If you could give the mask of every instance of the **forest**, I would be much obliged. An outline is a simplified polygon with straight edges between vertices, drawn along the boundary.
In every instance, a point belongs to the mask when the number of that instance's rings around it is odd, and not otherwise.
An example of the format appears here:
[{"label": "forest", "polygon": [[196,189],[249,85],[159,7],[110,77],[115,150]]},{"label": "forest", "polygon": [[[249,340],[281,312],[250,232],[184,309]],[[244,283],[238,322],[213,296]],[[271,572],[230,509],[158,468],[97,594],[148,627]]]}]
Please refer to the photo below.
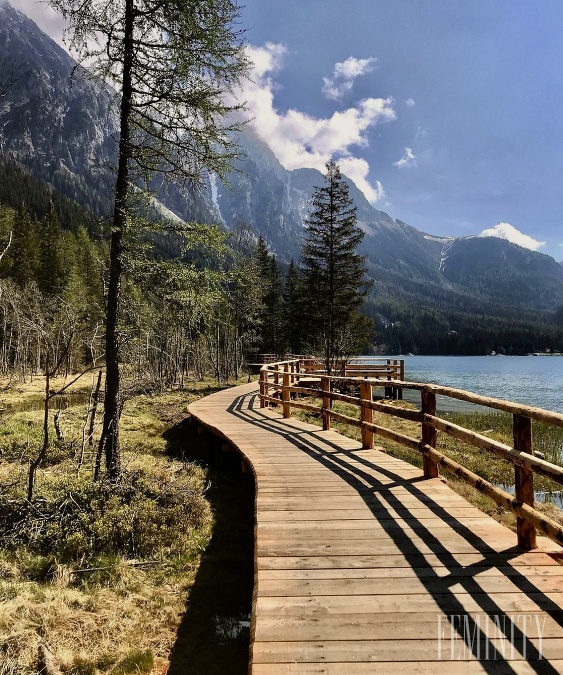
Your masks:
[{"label": "forest", "polygon": [[[188,372],[200,378],[209,373],[222,383],[242,376],[247,356],[257,353],[302,353],[315,344],[306,306],[308,302],[297,263],[280,265],[261,237],[256,236],[248,225],[241,222],[232,234],[211,225],[147,222],[155,214],[152,205],[139,203],[138,212],[145,212],[128,225],[123,310],[120,320],[127,379],[163,388],[182,383]],[[57,363],[59,372],[68,375],[103,364],[103,321],[108,269],[108,226],[40,182],[12,162],[2,165],[0,212],[0,374],[24,379],[42,373]]]},{"label": "forest", "polygon": [[[154,206],[144,204],[145,219],[140,217],[128,227],[126,278],[123,285],[125,311],[121,319],[128,376],[137,381],[150,381],[163,387],[182,382],[188,372],[213,375],[220,383],[241,376],[247,356],[257,353],[306,353],[316,348],[310,320],[310,304],[299,263],[281,264],[247,223],[240,222],[231,234],[214,226],[147,223],[154,215]],[[68,374],[103,362],[102,330],[108,267],[108,224],[46,186],[11,161],[0,165],[2,179],[0,183],[0,372],[5,376],[28,377],[59,361]],[[457,308],[433,306],[415,294],[392,297],[392,291],[378,284],[365,298],[362,311],[376,325],[361,351],[386,353],[455,354],[486,354],[492,351],[509,354],[563,350],[563,324],[558,314],[517,311],[508,307]]]}]

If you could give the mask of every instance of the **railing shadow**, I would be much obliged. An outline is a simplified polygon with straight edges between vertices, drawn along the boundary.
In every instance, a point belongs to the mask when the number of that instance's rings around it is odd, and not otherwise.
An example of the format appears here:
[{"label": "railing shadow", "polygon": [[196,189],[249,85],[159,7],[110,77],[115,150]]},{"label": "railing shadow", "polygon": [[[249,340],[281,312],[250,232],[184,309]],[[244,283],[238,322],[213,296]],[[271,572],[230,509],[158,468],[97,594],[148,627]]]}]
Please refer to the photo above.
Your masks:
[{"label": "railing shadow", "polygon": [[[536,673],[555,674],[559,672],[547,661],[509,613],[501,608],[490,595],[483,591],[474,575],[489,569],[497,569],[500,573],[511,560],[523,553],[516,546],[498,553],[459,519],[453,516],[419,488],[420,479],[405,479],[390,470],[373,464],[354,451],[354,467],[345,459],[351,454],[323,437],[320,443],[318,435],[291,427],[286,420],[274,418],[254,407],[257,397],[245,395],[236,399],[228,409],[231,414],[249,424],[260,427],[284,437],[290,443],[335,473],[360,495],[386,533],[418,574],[418,578],[443,614],[444,620],[450,621],[452,629],[468,642],[467,647],[476,659],[486,653],[487,659],[480,659],[483,669],[489,673],[511,673],[516,672],[479,623],[470,615],[456,596],[452,587],[462,587],[478,605],[482,613],[494,620],[496,627],[525,658]],[[430,532],[392,490],[399,485],[403,486],[408,493],[446,523],[484,558],[474,565],[462,566],[435,534]],[[557,623],[563,627],[563,610],[513,566],[508,577],[514,585]],[[408,526],[421,542],[421,547],[407,532],[396,528],[393,520],[377,518],[389,504],[402,518],[409,517]],[[425,546],[450,573],[440,576],[427,559]],[[379,478],[358,466],[377,470]],[[464,617],[463,623],[458,625],[452,617]]]}]

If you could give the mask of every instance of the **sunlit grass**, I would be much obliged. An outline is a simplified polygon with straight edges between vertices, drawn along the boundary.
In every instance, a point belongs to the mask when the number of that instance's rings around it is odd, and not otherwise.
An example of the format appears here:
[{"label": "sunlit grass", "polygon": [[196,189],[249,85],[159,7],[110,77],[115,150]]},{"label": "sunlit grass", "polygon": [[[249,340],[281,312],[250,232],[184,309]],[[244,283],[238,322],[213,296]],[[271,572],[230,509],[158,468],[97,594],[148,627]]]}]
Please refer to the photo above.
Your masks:
[{"label": "sunlit grass", "polygon": [[[219,388],[211,381],[187,383],[185,390],[137,396],[127,401],[123,413],[121,431],[124,470],[127,484],[98,511],[89,508],[90,492],[97,501],[103,498],[92,488],[92,469],[99,431],[78,475],[75,456],[81,444],[86,402],[63,409],[60,423],[66,440],[57,443],[50,414],[50,444],[48,458],[37,475],[36,488],[37,520],[25,509],[25,486],[28,462],[40,448],[43,412],[39,409],[4,413],[0,430],[0,509],[21,508],[21,517],[29,519],[29,528],[14,519],[9,533],[3,533],[3,549],[0,553],[0,659],[2,675],[35,675],[39,645],[48,642],[63,673],[144,673],[156,666],[164,673],[166,660],[185,608],[186,596],[194,580],[202,553],[209,542],[214,517],[204,496],[208,481],[204,468],[176,458],[164,433],[186,417],[186,406],[192,401]],[[39,400],[44,382],[39,377],[32,383],[11,385],[0,393],[13,406]],[[82,392],[87,395],[90,389],[89,379]]]}]

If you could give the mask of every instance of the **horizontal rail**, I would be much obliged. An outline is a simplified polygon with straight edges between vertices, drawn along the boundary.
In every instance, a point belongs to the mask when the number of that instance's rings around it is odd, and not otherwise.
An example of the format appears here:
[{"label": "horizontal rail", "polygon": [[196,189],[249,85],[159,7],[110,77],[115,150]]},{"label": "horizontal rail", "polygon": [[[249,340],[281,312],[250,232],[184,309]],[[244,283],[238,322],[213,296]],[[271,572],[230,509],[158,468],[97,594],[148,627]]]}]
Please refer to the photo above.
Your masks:
[{"label": "horizontal rail", "polygon": [[[283,417],[290,417],[292,407],[314,412],[322,417],[324,430],[329,430],[332,419],[361,429],[363,448],[373,448],[375,435],[423,454],[423,476],[430,478],[438,476],[439,468],[453,474],[515,514],[517,518],[518,546],[527,549],[536,548],[536,529],[563,546],[563,527],[534,508],[533,475],[538,474],[563,485],[563,467],[534,455],[532,440],[532,420],[563,427],[563,414],[439,385],[404,381],[404,362],[400,366],[387,360],[384,366],[390,366],[385,377],[351,377],[343,370],[343,374],[330,375],[320,372],[307,372],[310,365],[320,365],[313,360],[300,358],[264,365],[260,372],[260,400],[263,407],[270,403],[283,407]],[[439,417],[436,413],[436,395],[464,401],[509,413],[513,416],[513,446],[505,444]],[[515,494],[511,495],[480,477],[467,468],[437,450],[437,435],[439,431],[473,446],[491,453],[512,464],[515,472]],[[421,395],[421,410],[411,410],[373,399],[373,389],[382,387],[401,392],[405,389],[419,391]],[[421,427],[421,438],[416,439],[373,422],[374,412],[419,423]],[[334,400],[359,408],[359,418],[332,410]],[[323,399],[320,406],[296,401],[300,395]],[[309,386],[298,386],[301,379]],[[275,390],[276,396],[270,396],[269,390]],[[401,372],[401,380],[395,376]],[[316,386],[310,386],[312,378]],[[362,364],[353,364],[354,369]]]}]

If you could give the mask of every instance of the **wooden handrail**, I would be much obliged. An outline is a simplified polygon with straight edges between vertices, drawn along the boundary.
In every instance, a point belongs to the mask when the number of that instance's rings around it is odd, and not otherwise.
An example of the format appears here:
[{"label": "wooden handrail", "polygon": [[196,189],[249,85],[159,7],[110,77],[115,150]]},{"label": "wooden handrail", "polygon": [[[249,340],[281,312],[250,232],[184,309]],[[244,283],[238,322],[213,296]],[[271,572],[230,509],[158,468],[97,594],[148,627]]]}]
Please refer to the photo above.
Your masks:
[{"label": "wooden handrail", "polygon": [[[325,431],[330,429],[331,419],[343,422],[361,429],[363,448],[374,448],[374,436],[380,436],[423,454],[423,471],[426,478],[436,477],[440,467],[468,483],[515,514],[517,518],[518,546],[528,550],[536,548],[536,529],[540,530],[547,536],[563,546],[563,527],[534,508],[533,475],[539,474],[563,485],[563,467],[535,456],[532,444],[532,420],[544,422],[563,428],[563,414],[434,384],[408,382],[404,381],[404,361],[399,364],[390,360],[381,365],[389,367],[384,377],[349,377],[343,368],[344,375],[330,376],[320,371],[314,373],[306,372],[314,360],[299,358],[264,365],[260,372],[260,404],[263,408],[270,403],[276,406],[283,403],[283,416],[290,417],[292,407],[320,413]],[[513,447],[443,419],[436,414],[436,395],[464,401],[513,414]],[[492,453],[513,464],[515,473],[515,494],[512,495],[483,479],[436,449],[438,432],[442,432],[469,444]],[[410,410],[372,400],[372,389],[380,387],[389,388],[390,384],[399,390],[407,389],[421,391],[421,410]],[[421,423],[421,439],[415,439],[374,423],[373,411]],[[341,401],[360,408],[359,419],[332,410],[332,401]],[[320,406],[294,401],[299,394],[323,399]],[[359,390],[356,396],[333,390],[334,384]],[[299,379],[305,379],[308,386],[299,386]],[[310,386],[316,381],[319,387]]]}]

